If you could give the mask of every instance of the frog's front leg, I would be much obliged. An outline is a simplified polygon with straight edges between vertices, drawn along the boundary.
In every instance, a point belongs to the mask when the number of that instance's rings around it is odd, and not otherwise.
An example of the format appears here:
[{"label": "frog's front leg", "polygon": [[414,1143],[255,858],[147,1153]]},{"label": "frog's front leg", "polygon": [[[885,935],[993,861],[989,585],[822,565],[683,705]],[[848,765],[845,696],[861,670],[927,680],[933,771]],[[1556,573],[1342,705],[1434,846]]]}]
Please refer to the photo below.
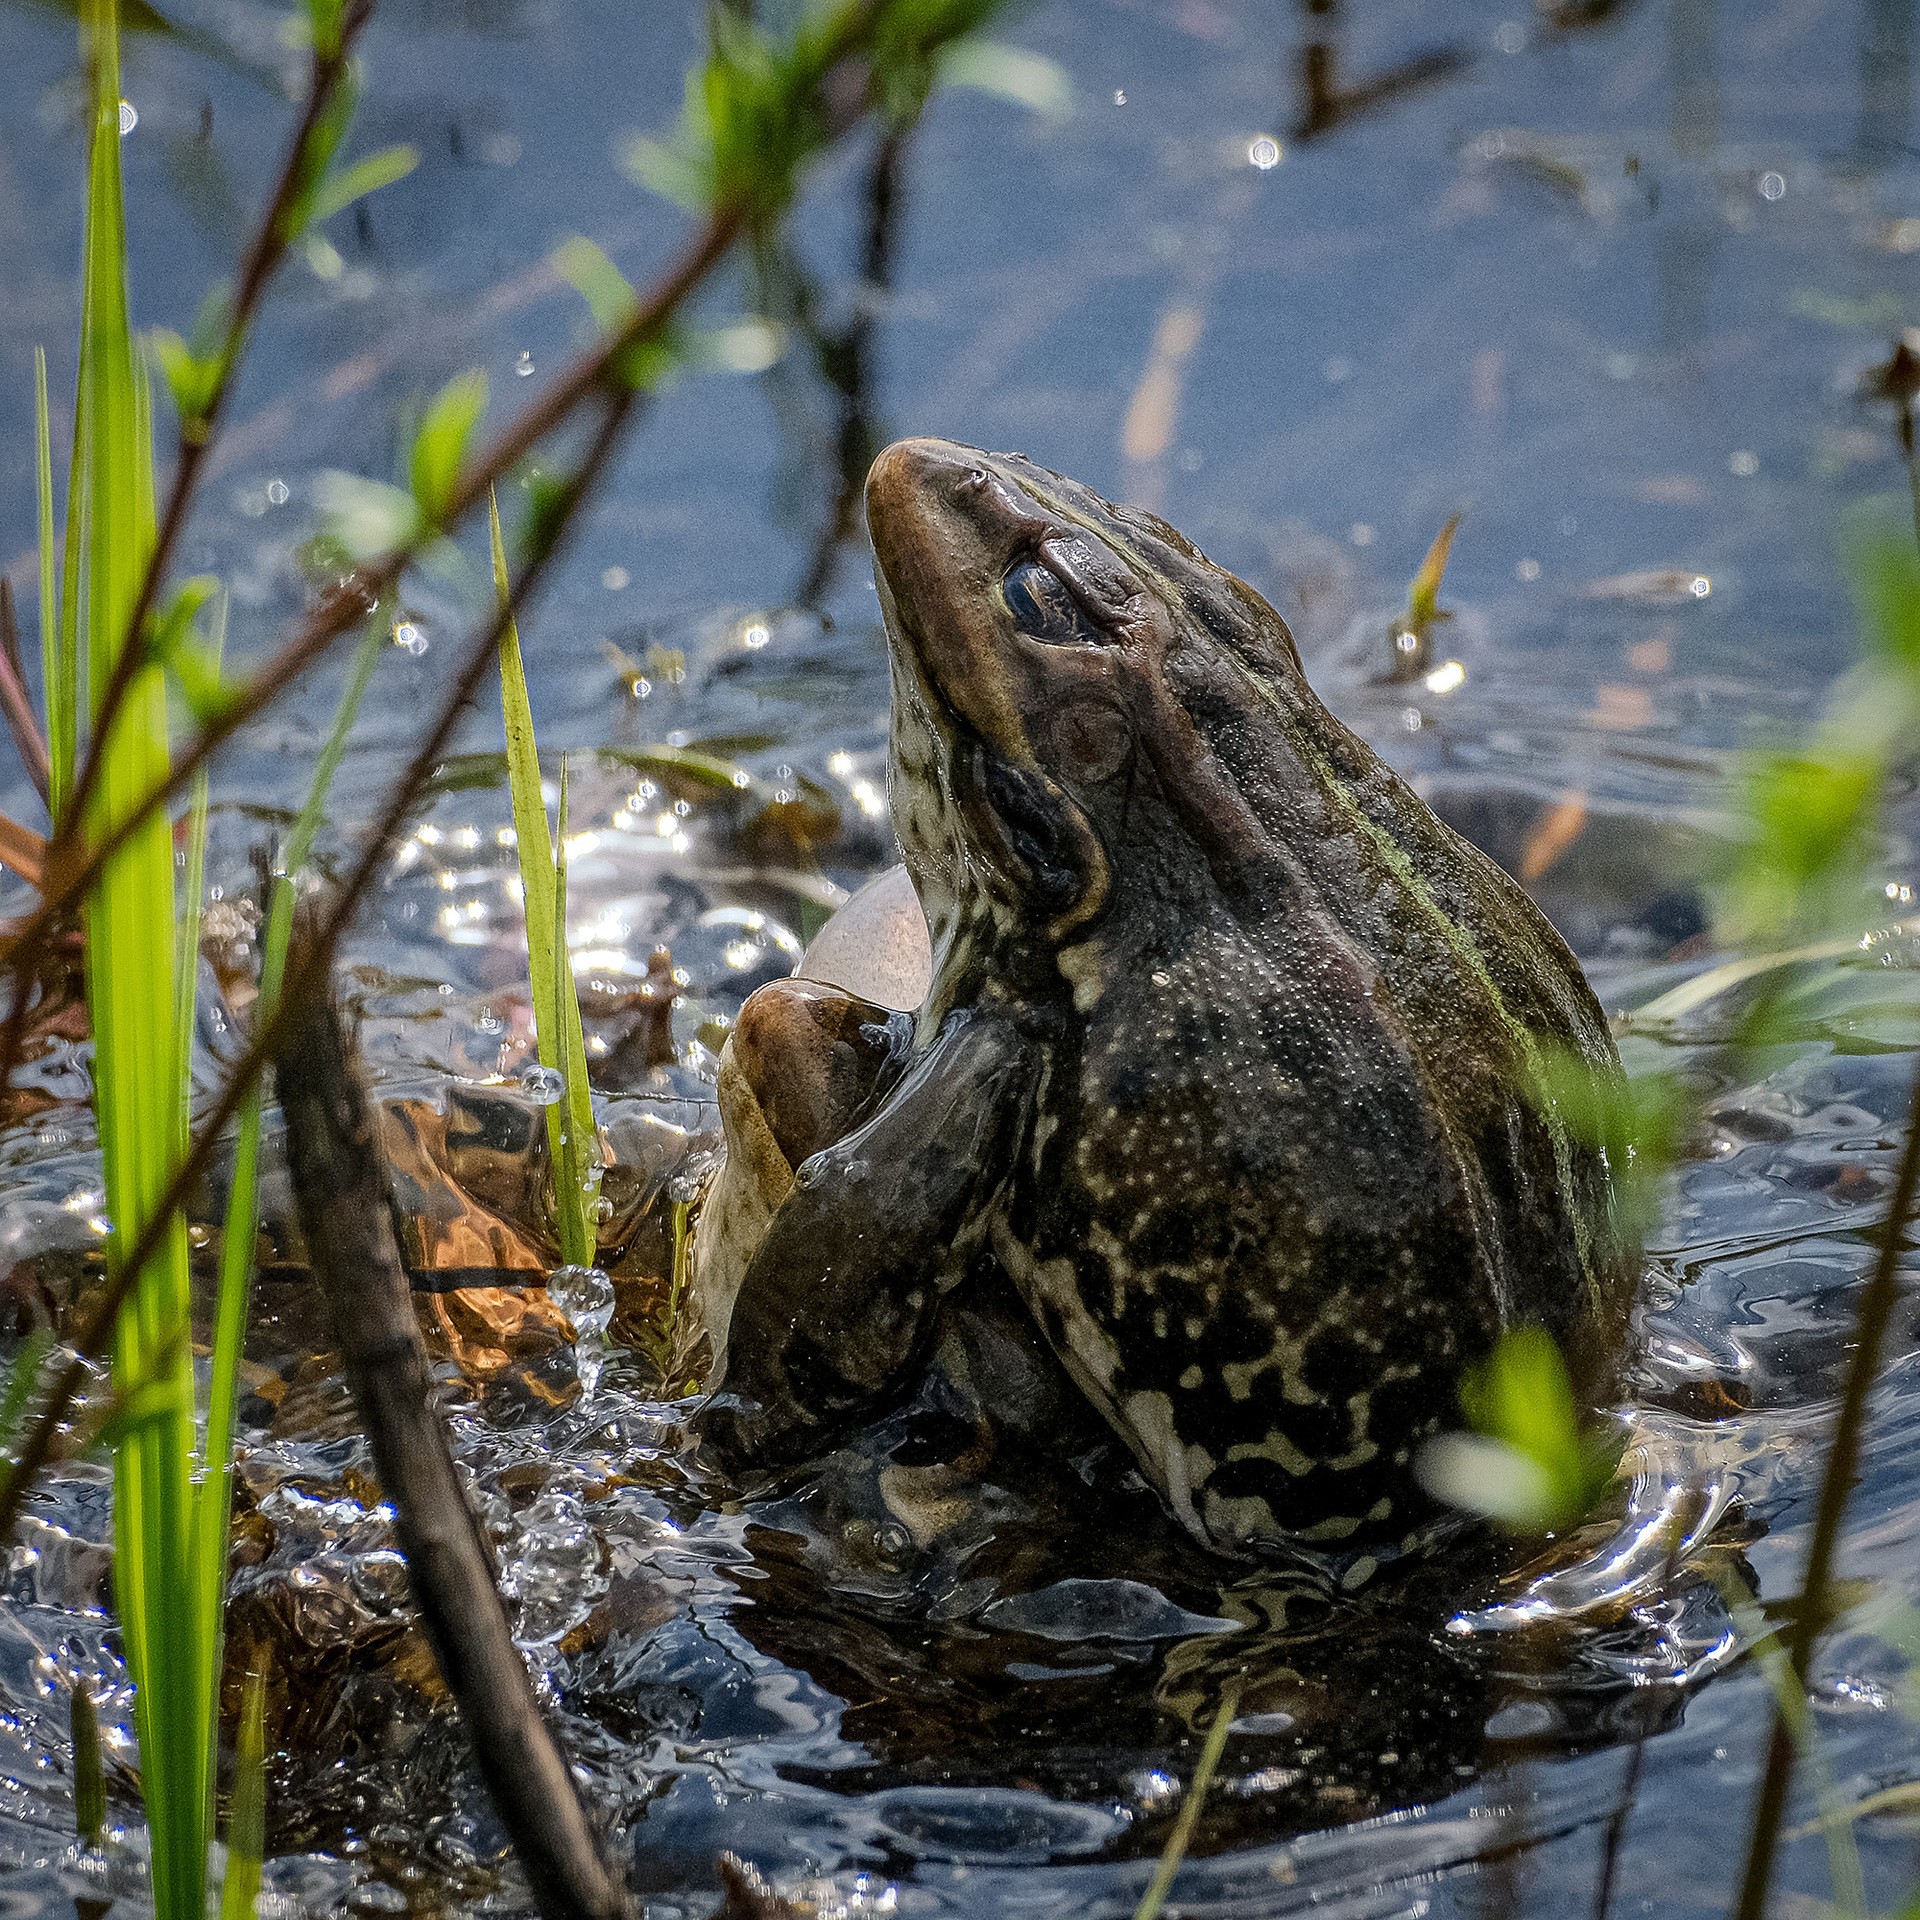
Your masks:
[{"label": "frog's front leg", "polygon": [[930,1346],[941,1298],[964,1274],[1025,1134],[1034,1065],[1025,1043],[1011,1025],[989,1016],[956,1012],[872,1119],[805,1162],[745,1273],[727,1331],[725,1381],[696,1417],[697,1430],[729,1464],[791,1461],[828,1449],[857,1419],[907,1387]]}]

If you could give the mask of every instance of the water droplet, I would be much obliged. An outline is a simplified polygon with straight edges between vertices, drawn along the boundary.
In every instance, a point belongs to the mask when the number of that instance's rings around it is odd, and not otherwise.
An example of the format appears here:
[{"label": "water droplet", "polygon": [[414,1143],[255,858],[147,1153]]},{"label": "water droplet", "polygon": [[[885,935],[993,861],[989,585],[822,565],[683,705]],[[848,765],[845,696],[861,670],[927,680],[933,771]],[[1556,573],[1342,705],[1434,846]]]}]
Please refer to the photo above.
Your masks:
[{"label": "water droplet", "polygon": [[118,118],[119,131],[122,137],[129,135],[137,126],[139,118],[137,110],[129,100],[123,98],[119,103]]},{"label": "water droplet", "polygon": [[535,371],[535,364],[530,350],[523,349],[519,354],[515,364],[514,371],[517,377],[530,377]]},{"label": "water droplet", "polygon": [[555,1269],[548,1279],[549,1299],[564,1312],[574,1328],[576,1339],[575,1362],[583,1404],[591,1404],[605,1363],[605,1332],[613,1316],[615,1301],[613,1282],[603,1270],[592,1266],[569,1265]]},{"label": "water droplet", "polygon": [[1261,135],[1252,140],[1248,149],[1248,161],[1256,170],[1269,171],[1278,165],[1283,156],[1280,142],[1268,135]]},{"label": "water droplet", "polygon": [[557,1105],[566,1093],[566,1078],[560,1070],[543,1065],[535,1065],[527,1068],[520,1077],[520,1088],[534,1104],[544,1107]]}]

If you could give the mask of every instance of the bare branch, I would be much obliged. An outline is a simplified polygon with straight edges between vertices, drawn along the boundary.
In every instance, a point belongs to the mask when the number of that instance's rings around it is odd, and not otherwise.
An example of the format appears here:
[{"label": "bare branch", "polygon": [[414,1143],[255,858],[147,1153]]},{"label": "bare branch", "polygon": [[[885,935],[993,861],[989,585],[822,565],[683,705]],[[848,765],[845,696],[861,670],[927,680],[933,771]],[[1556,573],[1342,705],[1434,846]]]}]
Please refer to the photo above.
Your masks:
[{"label": "bare branch", "polygon": [[273,1065],[286,1124],[288,1167],[313,1268],[328,1301],[332,1325],[408,1570],[409,1584],[443,1679],[454,1697],[491,1799],[513,1843],[545,1920],[623,1920],[633,1906],[608,1863],[554,1735],[541,1714],[497,1587],[488,1542],[462,1488],[443,1424],[434,1406],[432,1370],[394,1238],[385,1172],[365,1091],[350,1064],[340,1020],[329,994],[313,994],[278,1036]]}]

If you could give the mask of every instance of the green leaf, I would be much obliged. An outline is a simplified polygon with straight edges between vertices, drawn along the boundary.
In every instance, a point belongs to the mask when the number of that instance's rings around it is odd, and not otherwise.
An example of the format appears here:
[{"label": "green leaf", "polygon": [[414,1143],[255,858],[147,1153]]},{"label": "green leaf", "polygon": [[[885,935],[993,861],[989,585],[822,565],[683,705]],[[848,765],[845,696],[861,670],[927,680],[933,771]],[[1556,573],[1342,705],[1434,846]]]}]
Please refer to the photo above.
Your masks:
[{"label": "green leaf", "polygon": [[45,350],[35,347],[36,504],[39,575],[39,613],[45,714],[50,766],[49,812],[56,826],[63,819],[75,772],[78,696],[76,667],[63,648],[54,517],[50,416]]},{"label": "green leaf", "polygon": [[1875,752],[1823,754],[1785,750],[1754,757],[1747,767],[1743,811],[1744,836],[1719,889],[1715,931],[1729,944],[1783,941],[1796,932],[1830,919],[1840,894],[1856,881],[1877,821],[1888,768]]},{"label": "green leaf", "polygon": [[149,347],[167,385],[186,436],[193,439],[204,420],[221,381],[224,366],[220,358],[201,359],[178,333],[166,328],[154,328],[146,335]]},{"label": "green leaf", "polygon": [[196,576],[181,584],[149,624],[148,645],[155,659],[171,674],[196,722],[203,725],[224,713],[243,692],[223,677],[220,642],[204,640],[198,630],[199,615],[218,591],[219,582],[211,576]]},{"label": "green leaf", "polygon": [[350,69],[338,84],[324,111],[311,127],[295,159],[295,182],[282,211],[278,234],[283,244],[290,246],[300,239],[313,223],[320,196],[327,190],[328,176],[335,155],[346,134],[357,104],[358,89]]},{"label": "green leaf", "polygon": [[379,150],[329,175],[314,193],[309,218],[311,224],[321,223],[368,195],[409,176],[419,164],[419,151],[410,144],[400,143]]},{"label": "green leaf", "polygon": [[247,1675],[239,1726],[228,1828],[226,1872],[221,1894],[220,1920],[253,1920],[261,1887],[266,1843],[266,1748],[265,1725],[266,1675],[257,1669]]},{"label": "green leaf", "polygon": [[1871,531],[1855,528],[1843,545],[1843,559],[1867,648],[1902,676],[1911,699],[1920,700],[1920,558],[1910,532],[1887,529]]},{"label": "green leaf", "polygon": [[1450,617],[1439,608],[1438,600],[1453,541],[1463,516],[1457,513],[1450,517],[1433,540],[1409,589],[1405,623],[1407,631],[1419,637],[1437,620]]},{"label": "green leaf", "polygon": [[1597,1065],[1572,1048],[1540,1051],[1528,1093],[1537,1108],[1558,1118],[1575,1140],[1606,1157],[1611,1177],[1616,1222],[1625,1239],[1637,1240],[1656,1217],[1660,1184],[1677,1160],[1691,1122],[1692,1104],[1678,1079],[1662,1072],[1623,1077],[1610,1062]]},{"label": "green leaf", "polygon": [[1157,1920],[1189,1847],[1238,1708],[1242,1682],[1238,1678],[1224,1687],[1177,1821],[1132,1920]]},{"label": "green leaf", "polygon": [[1473,1433],[1437,1436],[1422,1452],[1417,1466],[1423,1483],[1435,1496],[1523,1534],[1551,1531],[1580,1522],[1613,1476],[1622,1449],[1618,1433],[1584,1426],[1558,1345],[1543,1328],[1519,1327],[1503,1332],[1486,1362],[1466,1373],[1461,1386],[1461,1406]]},{"label": "green leaf", "polygon": [[439,526],[452,499],[473,432],[486,411],[489,389],[485,371],[475,369],[451,378],[429,406],[414,439],[411,455],[412,494],[423,525]]},{"label": "green leaf", "polygon": [[[260,1214],[259,1187],[263,1092],[257,1080],[240,1112],[221,1243],[206,1419],[193,1521],[193,1576],[203,1617],[220,1622],[224,1613],[233,1476],[233,1438]],[[264,1021],[278,1004],[290,946],[298,875],[308,859],[324,815],[326,800],[373,672],[386,647],[385,610],[377,607],[363,634],[327,738],[318,757],[306,800],[283,847],[280,866],[269,891],[255,1020]],[[235,1842],[230,1838],[228,1891],[223,1897],[223,1916],[232,1911]],[[242,1828],[236,1783],[234,1830]]]},{"label": "green leaf", "polygon": [[552,268],[576,290],[586,302],[603,334],[615,334],[627,325],[639,305],[634,288],[599,246],[583,236],[575,235],[563,242],[551,256]]},{"label": "green leaf", "polygon": [[[563,1100],[545,1108],[545,1120],[554,1181],[556,1222],[564,1263],[592,1266],[596,1255],[597,1141],[582,1029],[565,928],[567,770],[562,759],[560,826],[557,838],[550,838],[536,739],[516,621],[506,619],[499,648],[507,768],[525,915],[537,1058],[541,1065],[563,1074]],[[499,607],[508,607],[511,587],[496,500],[490,499],[489,526],[494,583]]]},{"label": "green leaf", "polygon": [[1506,1443],[1477,1434],[1454,1432],[1436,1436],[1420,1453],[1417,1469],[1420,1481],[1433,1496],[1454,1507],[1481,1516],[1518,1535],[1534,1535],[1553,1530],[1563,1508],[1552,1474],[1533,1458]]},{"label": "green leaf", "polygon": [[[639,301],[630,284],[596,244],[577,235],[562,244],[550,259],[555,271],[583,296],[603,336],[617,335],[630,325]],[[658,387],[685,352],[678,329],[669,326],[630,347],[616,363],[615,371],[638,391]]]}]

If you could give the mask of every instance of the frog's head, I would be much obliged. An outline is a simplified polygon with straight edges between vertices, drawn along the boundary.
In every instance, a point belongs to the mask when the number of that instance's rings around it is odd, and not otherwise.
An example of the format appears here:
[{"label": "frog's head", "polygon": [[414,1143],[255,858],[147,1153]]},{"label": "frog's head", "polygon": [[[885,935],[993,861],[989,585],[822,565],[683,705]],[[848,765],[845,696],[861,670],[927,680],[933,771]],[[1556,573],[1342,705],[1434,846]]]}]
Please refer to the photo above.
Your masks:
[{"label": "frog's head", "polygon": [[1290,637],[1277,612],[1162,522],[1025,460],[934,439],[906,439],[883,450],[867,479],[867,510],[893,658],[892,816],[941,957],[960,934],[1008,952],[1075,942],[1111,905],[1128,877],[1150,867],[1162,889],[1189,869],[1217,879],[1258,849],[1265,836],[1239,789],[1238,768],[1269,760],[1260,745],[1276,725],[1272,682],[1304,688]]}]

